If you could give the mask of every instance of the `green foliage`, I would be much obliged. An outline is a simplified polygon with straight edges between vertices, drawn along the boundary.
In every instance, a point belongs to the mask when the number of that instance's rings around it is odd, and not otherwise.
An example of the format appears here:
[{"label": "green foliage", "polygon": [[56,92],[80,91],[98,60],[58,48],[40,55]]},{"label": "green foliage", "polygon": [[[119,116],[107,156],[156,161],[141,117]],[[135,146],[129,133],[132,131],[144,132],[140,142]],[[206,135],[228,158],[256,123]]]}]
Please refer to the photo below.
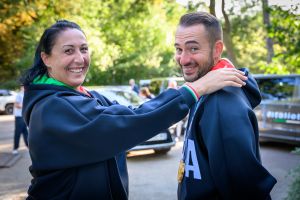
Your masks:
[{"label": "green foliage", "polygon": [[[92,60],[89,74],[86,79],[86,84],[90,85],[97,84],[126,84],[131,77],[137,79],[155,76],[167,76],[177,72],[174,68],[175,64],[173,60],[173,47],[174,33],[177,21],[179,17],[185,10],[174,1],[150,0],[143,1],[131,0],[126,0],[122,1],[114,0],[95,1],[91,0],[75,0],[71,1],[47,0],[41,0],[39,1],[5,1],[1,4],[0,11],[3,15],[3,24],[1,18],[0,28],[1,36],[2,32],[6,31],[6,37],[1,37],[4,42],[4,49],[1,48],[0,55],[0,69],[6,73],[0,76],[1,82],[17,78],[23,71],[31,65],[36,45],[44,29],[59,19],[63,18],[77,22],[86,33],[90,47]],[[26,24],[22,23],[16,23],[23,19],[19,13],[27,11],[27,18]],[[10,27],[11,24],[21,24],[15,28],[8,31],[1,27]],[[10,22],[11,15],[15,21]]]},{"label": "green foliage", "polygon": [[200,8],[205,9],[207,9],[207,7],[205,3],[206,2],[204,2],[200,0],[188,0],[186,7],[187,11],[190,12],[194,12],[200,9]]},{"label": "green foliage", "polygon": [[[287,200],[300,200],[300,192],[299,194],[300,188],[300,166],[297,167],[297,168],[292,171],[291,175],[293,178],[293,182],[290,186],[288,193],[288,196],[284,199]],[[295,148],[297,149],[293,152],[300,155],[300,148]]]},{"label": "green foliage", "polygon": [[74,15],[79,12],[78,0],[70,1],[45,0],[33,1],[27,1],[16,0],[12,1],[2,1],[0,5],[0,14],[1,18],[0,25],[0,40],[1,44],[0,55],[0,67],[1,73],[0,80],[1,84],[6,84],[10,85],[11,80],[17,81],[23,70],[29,67],[32,62],[36,44],[45,28],[49,26],[49,22],[51,23],[60,18],[68,17]]},{"label": "green foliage", "polygon": [[273,6],[269,9],[271,9],[271,13],[272,19],[271,17],[272,25],[268,28],[269,35],[273,40],[275,44],[275,56],[282,64],[287,66],[289,73],[300,73],[300,21],[299,10],[299,2],[298,5],[293,6],[290,10],[285,10],[278,6]]},{"label": "green foliage", "polygon": [[[250,69],[254,73],[259,73],[260,69],[258,63],[263,61],[266,55],[266,51],[265,44],[264,40],[262,36],[265,35],[263,28],[262,21],[262,16],[257,14],[255,15],[246,15],[238,17],[233,18],[231,22],[232,26],[232,39],[235,46],[234,46],[237,62],[239,67],[246,67]],[[226,51],[225,54],[226,56]]]},{"label": "green foliage", "polygon": [[6,0],[0,2],[0,42],[1,46],[0,51],[0,72],[1,70],[0,83],[2,84],[5,82],[18,75],[18,71],[14,67],[16,63],[22,55],[24,51],[24,44],[23,39],[22,28],[30,25],[33,21],[36,16],[34,10],[30,8],[27,4],[25,4],[26,1],[17,0],[11,1]]},{"label": "green foliage", "polygon": [[0,86],[1,90],[2,88],[14,90],[19,89],[20,86],[19,85],[18,80],[12,79],[13,80],[6,81],[1,83]]},{"label": "green foliage", "polygon": [[[171,65],[174,66],[174,62],[170,62],[174,55],[169,53],[174,50],[172,44],[175,25],[175,18],[181,14],[179,6],[174,3],[165,1],[141,1],[127,0],[118,3],[112,2],[106,2],[106,6],[110,8],[110,12],[107,12],[98,23],[101,28],[101,37],[107,46],[105,51],[110,53],[101,60],[101,55],[98,55],[96,61],[93,57],[93,69],[90,76],[88,84],[126,84],[130,78],[139,79],[159,75],[169,75]],[[99,79],[99,74],[107,73],[106,79]]]},{"label": "green foliage", "polygon": [[[189,10],[208,9],[202,1],[194,1],[185,8],[171,0],[147,0],[143,1],[133,0],[105,0],[101,1],[87,0],[38,0],[29,1],[15,0],[2,0],[0,4],[0,71],[0,85],[6,83],[10,88],[11,82],[16,82],[22,71],[31,65],[36,45],[44,29],[59,19],[63,18],[77,22],[87,35],[92,61],[86,80],[86,85],[105,84],[126,84],[130,78],[141,79],[178,75],[180,71],[173,59],[174,49],[173,45],[175,28],[181,15]],[[295,14],[298,7],[296,6],[288,10],[284,10],[276,6],[271,8],[272,27],[266,32],[263,26],[261,12],[257,8],[259,0],[253,0],[240,6],[234,6],[227,8],[231,22],[231,34],[234,45],[234,49],[239,67],[247,67],[256,73],[299,73],[300,53],[299,15]],[[276,55],[271,64],[267,65],[264,61],[267,53],[264,39],[268,34],[275,43],[274,49]],[[240,2],[231,0],[232,5],[236,5]],[[235,8],[240,8],[239,13]],[[231,5],[226,1],[227,5]]]},{"label": "green foliage", "polygon": [[291,72],[289,67],[288,66],[288,65],[282,63],[279,59],[275,57],[272,62],[273,63],[268,63],[265,61],[260,61],[256,63],[257,69],[255,71],[256,73],[265,74],[289,74]]},{"label": "green foliage", "polygon": [[[295,5],[292,8],[285,10],[278,6],[274,6],[270,7],[271,27],[264,28],[262,16],[262,11],[257,12],[249,11],[249,9],[254,9],[258,2],[252,1],[252,4],[247,4],[240,9],[247,12],[238,12],[231,17],[232,33],[231,33],[234,45],[234,48],[237,60],[238,66],[248,68],[254,73],[279,74],[300,73],[300,38],[299,29],[300,31],[299,15],[297,15],[299,6]],[[274,49],[275,55],[272,60],[272,63],[268,64],[265,60],[267,53],[265,38],[268,36],[271,37],[274,43]],[[226,50],[224,55],[226,56]]]}]

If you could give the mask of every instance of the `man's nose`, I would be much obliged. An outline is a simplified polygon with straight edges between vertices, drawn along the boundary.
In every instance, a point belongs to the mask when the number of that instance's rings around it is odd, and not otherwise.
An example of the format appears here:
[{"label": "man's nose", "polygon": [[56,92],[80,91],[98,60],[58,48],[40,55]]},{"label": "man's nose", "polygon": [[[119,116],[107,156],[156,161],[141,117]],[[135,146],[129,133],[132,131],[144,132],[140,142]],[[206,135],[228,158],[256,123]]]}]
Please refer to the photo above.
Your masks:
[{"label": "man's nose", "polygon": [[191,60],[190,54],[187,52],[182,52],[182,54],[180,56],[179,62],[181,66],[185,66],[190,64]]}]

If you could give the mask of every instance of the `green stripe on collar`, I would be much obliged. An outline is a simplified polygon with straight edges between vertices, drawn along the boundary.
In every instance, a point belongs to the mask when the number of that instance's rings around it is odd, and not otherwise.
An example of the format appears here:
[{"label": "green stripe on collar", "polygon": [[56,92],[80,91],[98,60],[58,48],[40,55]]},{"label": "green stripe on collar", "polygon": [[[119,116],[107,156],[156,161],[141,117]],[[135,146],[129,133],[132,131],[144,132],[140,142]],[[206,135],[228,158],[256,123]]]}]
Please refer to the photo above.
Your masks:
[{"label": "green stripe on collar", "polygon": [[68,85],[53,78],[47,76],[47,75],[44,75],[36,77],[33,81],[33,84],[48,84],[53,85],[64,86],[69,88],[74,89],[74,88]]}]

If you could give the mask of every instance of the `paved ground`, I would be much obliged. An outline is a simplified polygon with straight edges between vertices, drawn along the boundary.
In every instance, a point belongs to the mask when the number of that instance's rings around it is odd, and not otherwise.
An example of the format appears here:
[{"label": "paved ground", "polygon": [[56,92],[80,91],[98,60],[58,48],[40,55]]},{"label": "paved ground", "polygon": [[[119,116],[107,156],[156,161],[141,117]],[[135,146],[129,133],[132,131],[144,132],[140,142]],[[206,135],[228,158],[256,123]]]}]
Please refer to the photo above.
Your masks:
[{"label": "paved ground", "polygon": [[[0,115],[0,123],[1,121],[0,130],[0,163],[5,164],[2,159],[7,159],[13,162],[9,166],[9,162],[7,167],[2,166],[0,169],[0,199],[5,200],[15,200],[24,199],[26,194],[24,188],[28,188],[28,184],[31,179],[31,177],[28,171],[28,167],[30,163],[29,155],[27,149],[24,144],[23,139],[20,140],[20,148],[19,155],[13,157],[11,153],[13,146],[13,125],[12,120],[13,122],[13,116],[9,115]],[[24,180],[28,180],[27,184]],[[17,159],[14,158],[17,157]]]},{"label": "paved ground", "polygon": [[[138,157],[133,157],[128,159],[128,163],[130,180],[130,200],[138,200],[143,199],[145,200],[176,199],[176,176],[179,158],[182,146],[182,142],[179,142],[166,156],[157,156],[153,155]],[[8,163],[9,167],[1,167],[1,163],[4,163],[3,159],[8,159],[11,154],[12,147],[13,123],[13,116],[8,116],[0,115],[0,200],[23,200],[26,195],[26,191],[31,179],[28,169],[30,165],[30,159],[26,148],[21,138],[21,143],[20,154],[16,157],[11,157],[12,163]],[[273,200],[284,200],[287,194],[288,186],[291,182],[292,178],[289,174],[290,170],[300,165],[300,156],[290,153],[291,147],[283,145],[274,145],[266,143],[261,145],[262,162],[265,166],[278,181],[271,193]]]}]

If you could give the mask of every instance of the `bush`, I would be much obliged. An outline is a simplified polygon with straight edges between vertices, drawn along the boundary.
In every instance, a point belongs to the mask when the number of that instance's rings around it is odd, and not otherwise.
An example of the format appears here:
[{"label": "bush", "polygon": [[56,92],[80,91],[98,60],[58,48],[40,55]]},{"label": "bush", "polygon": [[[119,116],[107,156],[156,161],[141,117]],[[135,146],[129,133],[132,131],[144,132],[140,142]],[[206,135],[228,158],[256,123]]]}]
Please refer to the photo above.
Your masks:
[{"label": "bush", "polygon": [[[286,200],[300,200],[300,166],[299,166],[291,172],[292,177],[295,177],[292,179],[294,179],[292,183],[289,188],[288,195],[285,199]],[[293,152],[300,155],[300,148],[296,148],[295,152],[294,150]]]},{"label": "bush", "polygon": [[5,82],[0,84],[0,89],[9,89],[13,90],[19,88],[20,83],[16,80],[9,80],[11,81],[7,81]]}]

